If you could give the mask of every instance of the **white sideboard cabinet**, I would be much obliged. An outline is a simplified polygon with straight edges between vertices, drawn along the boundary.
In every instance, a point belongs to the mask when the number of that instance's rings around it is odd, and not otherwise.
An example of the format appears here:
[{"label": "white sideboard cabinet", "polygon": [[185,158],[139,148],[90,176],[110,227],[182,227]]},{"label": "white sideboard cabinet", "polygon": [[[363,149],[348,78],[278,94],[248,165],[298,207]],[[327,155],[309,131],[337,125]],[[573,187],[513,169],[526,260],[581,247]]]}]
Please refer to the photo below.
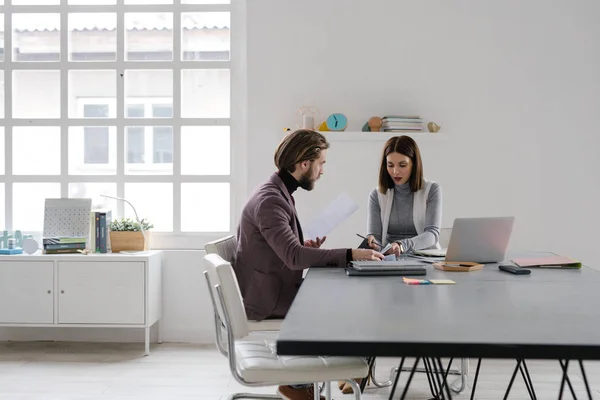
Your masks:
[{"label": "white sideboard cabinet", "polygon": [[32,255],[0,255],[0,327],[71,327],[140,328],[145,330],[145,355],[150,353],[150,328],[161,319],[162,311],[162,254],[159,250],[128,254],[115,253],[101,254],[73,254],[47,255],[39,253]]}]

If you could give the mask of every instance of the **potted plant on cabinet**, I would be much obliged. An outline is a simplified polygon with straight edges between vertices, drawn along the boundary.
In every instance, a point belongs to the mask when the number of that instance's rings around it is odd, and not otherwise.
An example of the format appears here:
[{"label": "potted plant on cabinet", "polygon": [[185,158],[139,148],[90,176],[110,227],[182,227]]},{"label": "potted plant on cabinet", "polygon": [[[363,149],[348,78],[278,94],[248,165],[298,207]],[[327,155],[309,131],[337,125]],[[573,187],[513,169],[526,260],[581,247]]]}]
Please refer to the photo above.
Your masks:
[{"label": "potted plant on cabinet", "polygon": [[145,218],[138,222],[128,218],[122,218],[119,220],[113,220],[110,224],[110,243],[112,252],[129,251],[145,251],[149,249],[149,230],[154,227],[153,224],[149,223]]}]

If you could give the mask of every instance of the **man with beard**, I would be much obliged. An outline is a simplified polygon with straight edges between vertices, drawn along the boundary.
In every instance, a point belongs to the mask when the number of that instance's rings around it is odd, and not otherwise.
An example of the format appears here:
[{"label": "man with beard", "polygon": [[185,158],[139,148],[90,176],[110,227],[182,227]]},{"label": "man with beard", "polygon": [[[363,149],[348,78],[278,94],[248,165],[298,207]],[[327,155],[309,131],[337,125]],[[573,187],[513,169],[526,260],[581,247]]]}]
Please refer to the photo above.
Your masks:
[{"label": "man with beard", "polygon": [[[238,247],[233,265],[244,302],[247,317],[251,320],[282,318],[286,315],[300,287],[303,270],[312,266],[345,267],[351,260],[382,260],[384,255],[371,249],[319,249],[326,237],[304,241],[300,224],[297,216],[293,194],[298,187],[310,192],[322,174],[329,144],[324,136],[315,131],[301,129],[287,135],[276,149],[274,160],[277,170],[268,181],[256,189],[243,209],[237,233]],[[286,399],[305,399],[312,394],[312,385],[279,386],[278,393]]]}]

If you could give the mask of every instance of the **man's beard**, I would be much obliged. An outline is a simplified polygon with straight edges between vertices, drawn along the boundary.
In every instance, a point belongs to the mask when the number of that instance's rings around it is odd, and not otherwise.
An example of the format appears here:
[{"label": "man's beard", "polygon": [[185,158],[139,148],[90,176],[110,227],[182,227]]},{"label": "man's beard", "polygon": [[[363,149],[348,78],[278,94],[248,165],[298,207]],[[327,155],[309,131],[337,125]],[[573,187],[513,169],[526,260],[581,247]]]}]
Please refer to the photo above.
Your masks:
[{"label": "man's beard", "polygon": [[309,191],[311,191],[314,187],[316,181],[315,179],[311,179],[312,171],[308,171],[300,178],[299,182],[299,186],[303,189]]}]

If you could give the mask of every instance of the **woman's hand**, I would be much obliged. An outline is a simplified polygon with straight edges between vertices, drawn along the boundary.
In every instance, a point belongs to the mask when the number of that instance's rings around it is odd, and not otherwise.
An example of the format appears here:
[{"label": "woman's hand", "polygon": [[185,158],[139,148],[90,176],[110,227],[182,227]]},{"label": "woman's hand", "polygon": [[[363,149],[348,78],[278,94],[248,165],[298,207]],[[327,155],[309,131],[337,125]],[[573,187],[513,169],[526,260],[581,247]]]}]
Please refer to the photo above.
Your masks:
[{"label": "woman's hand", "polygon": [[326,236],[325,235],[322,239],[317,237],[316,240],[316,241],[311,240],[307,240],[304,242],[304,246],[307,247],[316,248],[320,248],[320,247],[324,242],[326,240]]},{"label": "woman's hand", "polygon": [[385,254],[385,255],[389,255],[393,254],[397,257],[398,257],[402,254],[402,250],[400,244],[396,242],[395,242],[393,243],[392,243],[391,247]]},{"label": "woman's hand", "polygon": [[374,236],[373,235],[369,235],[367,238],[367,243],[369,247],[377,251],[378,251],[382,248],[377,244],[377,242]]}]

